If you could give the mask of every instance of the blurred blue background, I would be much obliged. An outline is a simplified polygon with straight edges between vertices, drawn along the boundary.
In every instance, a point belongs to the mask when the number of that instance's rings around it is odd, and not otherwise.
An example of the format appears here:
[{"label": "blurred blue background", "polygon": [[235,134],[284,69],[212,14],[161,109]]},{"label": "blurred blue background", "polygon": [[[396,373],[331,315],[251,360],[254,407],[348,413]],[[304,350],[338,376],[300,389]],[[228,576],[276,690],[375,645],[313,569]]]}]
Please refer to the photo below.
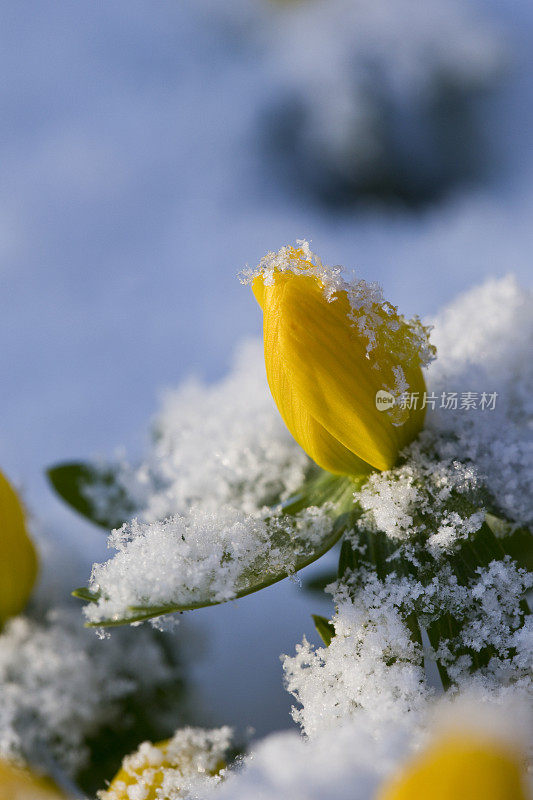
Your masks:
[{"label": "blurred blue background", "polygon": [[[194,372],[213,380],[225,373],[235,344],[244,336],[261,334],[261,316],[249,292],[235,277],[246,263],[255,264],[266,251],[305,237],[327,263],[342,263],[383,284],[386,295],[406,313],[433,314],[458,293],[487,277],[513,272],[529,283],[533,235],[533,153],[530,133],[533,128],[533,8],[528,0],[487,1],[471,11],[489,25],[497,43],[499,65],[478,105],[476,124],[488,156],[484,175],[458,182],[424,202],[409,203],[385,193],[337,189],[317,190],[314,179],[330,156],[323,142],[303,142],[289,111],[293,91],[297,109],[324,103],[283,34],[290,8],[263,0],[211,0],[80,0],[73,2],[6,0],[0,5],[1,71],[0,290],[1,392],[0,465],[23,491],[28,506],[60,546],[61,591],[86,580],[92,562],[106,557],[105,538],[62,506],[46,484],[42,469],[61,460],[111,454],[122,445],[131,457],[140,452],[161,391]],[[196,614],[195,621],[206,637],[206,651],[194,674],[215,722],[254,726],[259,733],[289,725],[290,697],[283,691],[279,653],[292,651],[304,632],[316,641],[310,614],[328,611],[327,603],[303,592],[296,583],[287,581],[253,597]],[[337,47],[333,22],[331,39],[325,41],[321,56],[330,66]],[[329,116],[334,134],[346,123]],[[342,9],[330,4],[342,30]],[[407,106],[401,117],[416,128]],[[300,0],[298,14],[305,15],[306,0]],[[430,14],[424,24],[439,29]]]}]

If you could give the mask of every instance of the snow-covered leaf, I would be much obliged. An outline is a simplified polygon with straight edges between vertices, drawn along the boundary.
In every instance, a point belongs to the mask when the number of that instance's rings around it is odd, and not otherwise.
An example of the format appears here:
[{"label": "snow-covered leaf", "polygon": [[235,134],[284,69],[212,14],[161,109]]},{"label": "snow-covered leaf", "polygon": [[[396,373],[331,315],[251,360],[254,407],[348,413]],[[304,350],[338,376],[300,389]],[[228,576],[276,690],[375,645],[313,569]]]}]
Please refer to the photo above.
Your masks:
[{"label": "snow-covered leaf", "polygon": [[77,590],[75,595],[90,602],[84,611],[90,625],[121,625],[172,613],[213,605],[253,593],[299,571],[319,558],[335,544],[346,529],[353,526],[358,510],[354,500],[354,492],[365,478],[357,479],[335,476],[316,469],[298,493],[279,506],[250,515],[234,509],[221,509],[214,513],[196,508],[160,522],[140,523],[135,520],[112,534],[111,543],[118,553],[106,563],[94,566],[90,588]]}]

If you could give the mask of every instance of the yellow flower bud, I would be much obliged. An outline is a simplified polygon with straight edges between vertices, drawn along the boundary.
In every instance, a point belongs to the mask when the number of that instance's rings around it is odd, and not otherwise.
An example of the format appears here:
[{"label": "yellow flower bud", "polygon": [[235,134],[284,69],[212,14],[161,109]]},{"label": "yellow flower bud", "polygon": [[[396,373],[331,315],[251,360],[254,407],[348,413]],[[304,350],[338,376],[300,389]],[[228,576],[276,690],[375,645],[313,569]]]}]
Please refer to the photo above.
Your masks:
[{"label": "yellow flower bud", "polygon": [[528,800],[529,796],[526,792],[525,770],[520,757],[511,747],[478,737],[455,735],[439,740],[428,750],[406,767],[403,773],[387,784],[378,796],[378,800],[464,800]]},{"label": "yellow flower bud", "polygon": [[130,796],[128,792],[129,787],[138,786],[146,790],[145,800],[157,800],[156,790],[161,787],[163,779],[163,770],[173,766],[171,762],[167,757],[169,739],[153,745],[146,743],[140,746],[138,750],[124,759],[123,764],[112,781],[107,791],[100,792],[99,797],[103,800],[129,800]]},{"label": "yellow flower bud", "polygon": [[188,780],[200,776],[216,776],[226,765],[222,759],[216,738],[210,739],[210,732],[192,728],[186,728],[177,732],[173,738],[154,744],[147,742],[142,743],[134,753],[125,757],[121,768],[112,781],[107,790],[98,792],[98,800],[129,800],[134,796],[133,787],[139,790],[135,796],[142,796],[143,800],[155,800],[162,796],[161,791],[166,774],[171,781],[173,796],[180,796]]},{"label": "yellow flower bud", "polygon": [[35,582],[37,571],[37,558],[34,546],[27,532],[22,505],[16,493],[2,473],[0,471],[0,627],[10,617],[19,613],[24,609]]},{"label": "yellow flower bud", "polygon": [[[265,257],[255,272],[245,275],[263,312],[265,362],[269,386],[282,418],[295,439],[318,465],[333,473],[353,475],[369,472],[372,467],[381,470],[392,468],[400,450],[416,437],[423,425],[425,410],[421,407],[425,384],[421,368],[435,353],[427,341],[428,331],[417,319],[406,321],[391,304],[384,301],[378,286],[360,280],[350,283],[342,279],[340,268],[325,267],[309,250],[307,243],[302,242],[298,248],[286,247]],[[411,409],[399,400],[403,396],[418,396],[417,407]]]},{"label": "yellow flower bud", "polygon": [[17,767],[6,761],[0,761],[0,800],[65,800],[65,796],[60,792],[52,781],[47,778],[35,775],[28,770]]}]

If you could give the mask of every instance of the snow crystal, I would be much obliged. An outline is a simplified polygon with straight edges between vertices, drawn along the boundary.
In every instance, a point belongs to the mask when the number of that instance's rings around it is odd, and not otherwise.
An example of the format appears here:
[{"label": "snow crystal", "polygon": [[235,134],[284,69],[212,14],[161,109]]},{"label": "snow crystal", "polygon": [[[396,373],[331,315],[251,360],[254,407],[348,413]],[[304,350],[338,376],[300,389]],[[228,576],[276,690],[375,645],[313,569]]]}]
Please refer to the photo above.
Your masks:
[{"label": "snow crystal", "polygon": [[[530,617],[525,623],[521,600],[533,583],[533,577],[508,558],[477,570],[475,578],[467,585],[459,584],[445,563],[426,585],[411,577],[400,577],[394,572],[382,581],[373,571],[360,567],[357,573],[345,575],[336,588],[337,611],[332,621],[336,632],[328,647],[314,648],[305,639],[292,657],[283,657],[288,689],[301,706],[293,710],[294,717],[309,737],[364,715],[367,724],[374,723],[377,730],[385,724],[396,725],[407,714],[416,717],[432,693],[423,670],[425,656],[437,657],[456,686],[468,688],[475,681],[489,694],[502,686],[514,684],[533,694]],[[459,629],[454,633],[443,632],[437,649],[425,652],[404,621],[413,613],[424,629],[449,614],[456,622]],[[473,658],[483,650],[493,653],[487,666],[477,666],[472,678]]]},{"label": "snow crystal", "polygon": [[[395,539],[403,540],[421,535],[426,535],[428,547],[433,551],[448,550],[461,539],[479,530],[485,518],[484,511],[478,507],[484,502],[480,492],[480,483],[475,469],[456,460],[439,460],[434,457],[435,437],[424,432],[418,441],[407,449],[405,463],[387,472],[372,474],[366,484],[356,495],[358,503],[364,512],[357,525],[362,529],[380,531]],[[463,515],[457,512],[461,505],[464,510]],[[476,509],[476,498],[479,505]]]},{"label": "snow crystal", "polygon": [[533,621],[530,613],[524,618],[523,598],[533,586],[533,574],[517,567],[507,556],[503,561],[494,561],[485,569],[478,568],[476,578],[467,588],[454,584],[449,580],[445,585],[441,577],[441,585],[435,592],[440,612],[448,612],[464,623],[460,633],[452,637],[442,639],[436,654],[445,666],[450,677],[459,685],[470,681],[471,656],[459,656],[467,648],[475,654],[487,649],[493,654],[487,667],[476,667],[476,681],[482,681],[486,687],[492,689],[510,682],[521,682],[533,695]]},{"label": "snow crystal", "polygon": [[[435,407],[428,407],[424,431],[404,453],[400,465],[386,472],[373,474],[356,497],[364,513],[359,527],[382,531],[399,540],[423,534],[427,537],[427,545],[435,553],[448,550],[481,527],[485,511],[497,510],[513,522],[527,524],[533,520],[533,498],[531,493],[533,468],[533,370],[531,355],[533,340],[533,314],[532,293],[518,286],[512,276],[498,281],[490,281],[460,297],[435,320],[432,338],[437,344],[438,358],[430,367],[427,379],[427,393],[436,396]],[[472,392],[475,408],[447,408],[443,399],[453,390],[458,394]],[[497,392],[495,410],[484,409],[479,401],[483,393]]]},{"label": "snow crystal", "polygon": [[119,631],[116,638],[102,642],[83,626],[77,612],[64,609],[48,613],[43,623],[23,616],[10,619],[0,637],[0,757],[27,760],[38,766],[44,758],[53,757],[68,773],[73,774],[86,764],[89,754],[85,740],[98,732],[101,728],[119,721],[123,702],[132,696],[142,697],[146,703],[151,703],[154,717],[173,713],[175,721],[176,708],[173,702],[165,710],[153,701],[152,692],[181,678],[149,631]]},{"label": "snow crystal", "polygon": [[404,583],[384,586],[374,575],[368,574],[366,587],[351,600],[336,598],[339,607],[332,621],[336,632],[328,647],[315,648],[304,639],[302,645],[297,646],[296,655],[282,658],[288,689],[302,707],[293,709],[293,716],[307,736],[314,736],[325,730],[347,722],[354,716],[364,714],[368,724],[373,722],[377,731],[387,720],[392,726],[400,722],[408,711],[413,712],[422,706],[429,691],[425,682],[422,650],[412,639],[410,632],[402,619],[398,607],[412,588]]}]

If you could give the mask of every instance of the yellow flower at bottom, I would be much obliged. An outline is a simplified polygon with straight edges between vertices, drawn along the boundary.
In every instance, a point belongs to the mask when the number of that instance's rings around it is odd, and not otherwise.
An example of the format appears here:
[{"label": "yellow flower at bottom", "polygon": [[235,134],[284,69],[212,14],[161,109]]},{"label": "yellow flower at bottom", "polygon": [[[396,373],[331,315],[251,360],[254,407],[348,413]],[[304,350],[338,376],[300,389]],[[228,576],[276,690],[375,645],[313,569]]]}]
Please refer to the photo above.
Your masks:
[{"label": "yellow flower at bottom", "polygon": [[406,767],[402,774],[393,778],[378,795],[377,800],[531,800],[525,785],[525,770],[520,756],[509,747],[493,741],[471,736],[450,736],[438,741]]},{"label": "yellow flower at bottom", "polygon": [[165,786],[172,793],[172,797],[178,797],[186,791],[191,781],[208,780],[218,775],[226,766],[223,756],[228,746],[230,733],[229,729],[223,728],[213,731],[191,728],[179,729],[171,739],[154,744],[147,742],[142,743],[136,751],[124,758],[122,766],[107,789],[98,793],[99,800],[132,800],[137,797],[143,800],[158,800],[166,796]]},{"label": "yellow flower at bottom", "polygon": [[[422,427],[425,413],[422,402],[425,385],[421,367],[431,359],[433,351],[427,340],[428,330],[415,319],[408,322],[382,296],[377,286],[361,280],[349,283],[340,278],[340,268],[324,267],[303,242],[300,248],[287,247],[264,258],[256,272],[245,275],[263,312],[264,350],[268,383],[282,418],[295,439],[318,465],[333,473],[353,475],[369,472],[372,467],[381,470],[393,467],[400,450],[414,439]],[[418,396],[415,409],[399,402],[402,396]],[[381,395],[392,404],[380,406],[377,398]]]},{"label": "yellow flower at bottom", "polygon": [[112,781],[107,791],[101,792],[99,796],[104,800],[130,800],[131,794],[127,791],[131,787],[138,787],[146,792],[142,794],[144,800],[157,800],[156,790],[161,787],[163,779],[163,770],[175,766],[167,757],[168,739],[153,745],[145,742],[134,754],[125,758],[122,766]]},{"label": "yellow flower at bottom", "polygon": [[27,532],[23,508],[16,493],[2,473],[0,471],[0,628],[8,618],[21,612],[26,605],[37,575],[37,558],[34,546]]},{"label": "yellow flower at bottom", "polygon": [[65,797],[49,779],[35,775],[28,770],[22,769],[4,761],[0,761],[0,800],[65,800]]}]

